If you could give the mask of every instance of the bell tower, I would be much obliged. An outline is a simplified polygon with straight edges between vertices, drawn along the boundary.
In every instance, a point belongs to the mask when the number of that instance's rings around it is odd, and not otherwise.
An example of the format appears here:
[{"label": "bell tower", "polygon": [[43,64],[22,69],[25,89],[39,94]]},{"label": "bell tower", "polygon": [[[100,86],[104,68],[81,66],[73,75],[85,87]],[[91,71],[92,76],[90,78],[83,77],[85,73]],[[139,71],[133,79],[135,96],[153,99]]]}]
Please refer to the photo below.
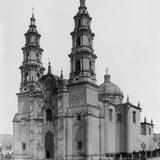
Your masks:
[{"label": "bell tower", "polygon": [[44,68],[42,65],[42,61],[41,59],[43,50],[40,46],[40,39],[41,35],[38,32],[36,27],[34,14],[32,12],[32,16],[30,19],[30,23],[28,31],[25,34],[25,45],[22,49],[23,53],[23,60],[22,64],[19,68],[21,71],[21,76],[20,91],[21,92],[17,93],[18,99],[18,110],[13,119],[13,123],[14,145],[14,158],[17,159],[23,159],[21,160],[28,159],[40,159],[40,157],[43,157],[42,142],[42,134],[41,130],[42,130],[43,115],[42,108],[44,104],[42,91],[42,87],[39,81],[43,74]]},{"label": "bell tower", "polygon": [[20,65],[21,75],[21,81],[20,92],[24,92],[28,91],[28,87],[30,86],[32,82],[37,82],[39,78],[43,75],[44,67],[43,68],[41,59],[43,50],[40,46],[40,39],[41,35],[38,33],[36,23],[35,25],[35,20],[34,13],[32,13],[32,17],[30,19],[30,23],[28,31],[25,34],[25,45],[22,49],[23,53],[23,61],[21,67]]},{"label": "bell tower", "polygon": [[69,82],[69,96],[68,119],[68,133],[70,133],[68,137],[68,155],[72,155],[73,159],[87,159],[86,157],[89,155],[97,155],[97,158],[101,153],[101,128],[99,127],[101,122],[101,109],[99,105],[98,96],[98,86],[96,85],[95,62],[97,57],[94,53],[93,45],[94,33],[92,33],[90,25],[92,19],[89,15],[85,4],[86,0],[80,0],[79,10],[75,17],[74,16],[75,26],[74,30],[71,34],[72,38],[72,50],[70,56],[69,54],[70,60],[70,66],[71,68]]},{"label": "bell tower", "polygon": [[70,73],[70,78],[69,80],[70,84],[74,84],[80,82],[89,82],[95,84],[96,84],[95,64],[96,55],[94,54],[93,45],[94,33],[92,33],[90,25],[91,25],[91,20],[93,19],[89,16],[86,5],[85,4],[86,1],[84,0],[80,0],[80,5],[79,10],[76,16],[74,17],[75,25],[74,31],[71,33],[72,39],[72,50],[70,56],[69,54],[70,60],[70,64],[71,68]]}]

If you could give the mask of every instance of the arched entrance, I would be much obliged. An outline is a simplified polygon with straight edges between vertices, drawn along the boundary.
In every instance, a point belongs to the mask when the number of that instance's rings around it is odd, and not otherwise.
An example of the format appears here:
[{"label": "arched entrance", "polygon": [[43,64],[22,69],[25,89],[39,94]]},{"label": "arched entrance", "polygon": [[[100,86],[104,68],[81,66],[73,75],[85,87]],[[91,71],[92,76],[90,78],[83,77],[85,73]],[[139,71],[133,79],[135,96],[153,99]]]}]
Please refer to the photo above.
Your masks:
[{"label": "arched entrance", "polygon": [[46,159],[50,159],[54,158],[54,142],[53,133],[51,132],[47,132],[45,136],[45,151]]}]

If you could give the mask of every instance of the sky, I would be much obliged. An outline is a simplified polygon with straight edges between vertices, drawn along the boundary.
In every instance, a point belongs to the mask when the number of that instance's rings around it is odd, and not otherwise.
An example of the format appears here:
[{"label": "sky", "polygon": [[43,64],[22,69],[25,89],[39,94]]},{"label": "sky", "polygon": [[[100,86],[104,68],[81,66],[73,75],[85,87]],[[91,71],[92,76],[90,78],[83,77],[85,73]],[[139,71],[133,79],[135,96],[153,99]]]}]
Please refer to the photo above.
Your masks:
[{"label": "sky", "polygon": [[[124,93],[124,102],[126,102],[127,95],[129,95],[131,104],[138,105],[139,101],[142,109],[141,116],[142,122],[145,115],[149,123],[152,117],[155,125],[154,130],[156,133],[160,132],[160,79],[160,0],[87,0],[86,4],[89,12],[93,19],[91,29],[95,33],[94,46],[95,53],[97,56],[96,64],[97,84],[103,83],[104,79],[105,70],[108,66],[112,82],[118,85]],[[46,69],[48,65],[48,60],[50,57],[53,74],[60,75],[61,66],[63,67],[64,77],[68,79],[70,70],[70,61],[68,55],[70,54],[72,43],[70,34],[74,28],[73,16],[77,13],[79,5],[79,0],[0,0],[0,84],[0,133],[13,134],[13,127],[12,120],[18,108],[16,95],[19,91],[21,77],[19,67],[22,62],[22,53],[21,49],[25,44],[24,34],[27,30],[29,25],[33,6],[35,9],[36,24],[38,30],[41,35],[41,46],[44,50],[43,57],[43,64]]]}]

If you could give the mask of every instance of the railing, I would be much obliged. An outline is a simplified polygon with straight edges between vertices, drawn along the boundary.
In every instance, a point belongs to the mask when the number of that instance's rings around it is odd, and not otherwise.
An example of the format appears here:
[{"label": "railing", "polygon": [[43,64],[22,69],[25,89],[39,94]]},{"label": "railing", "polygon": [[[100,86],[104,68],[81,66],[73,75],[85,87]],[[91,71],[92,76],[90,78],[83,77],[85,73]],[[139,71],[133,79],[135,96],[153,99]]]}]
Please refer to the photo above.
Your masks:
[{"label": "railing", "polygon": [[[101,157],[99,160],[160,160],[160,149],[157,149],[153,151],[142,151],[138,152],[126,153],[121,153],[113,154],[115,153],[111,154],[106,154],[102,156]],[[0,156],[0,160],[13,160],[15,159],[11,156]],[[80,155],[84,158],[86,156],[84,155]],[[52,159],[43,159],[46,160],[54,160]],[[99,155],[98,156],[99,158]]]},{"label": "railing", "polygon": [[160,149],[157,149],[153,151],[142,151],[138,152],[126,153],[121,153],[113,155],[106,154],[106,160],[145,160],[149,159],[149,160],[153,158],[153,159],[156,158],[154,159],[159,158],[160,160]]}]

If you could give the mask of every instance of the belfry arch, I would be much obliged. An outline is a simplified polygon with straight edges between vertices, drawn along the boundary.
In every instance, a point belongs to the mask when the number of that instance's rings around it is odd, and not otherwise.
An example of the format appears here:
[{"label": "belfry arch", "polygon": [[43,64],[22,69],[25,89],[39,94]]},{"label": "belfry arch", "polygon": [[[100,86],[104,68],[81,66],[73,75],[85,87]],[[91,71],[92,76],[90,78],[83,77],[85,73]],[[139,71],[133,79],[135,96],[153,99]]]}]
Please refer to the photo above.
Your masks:
[{"label": "belfry arch", "polygon": [[50,159],[54,158],[54,137],[52,132],[47,132],[45,136],[45,155],[46,159]]}]

